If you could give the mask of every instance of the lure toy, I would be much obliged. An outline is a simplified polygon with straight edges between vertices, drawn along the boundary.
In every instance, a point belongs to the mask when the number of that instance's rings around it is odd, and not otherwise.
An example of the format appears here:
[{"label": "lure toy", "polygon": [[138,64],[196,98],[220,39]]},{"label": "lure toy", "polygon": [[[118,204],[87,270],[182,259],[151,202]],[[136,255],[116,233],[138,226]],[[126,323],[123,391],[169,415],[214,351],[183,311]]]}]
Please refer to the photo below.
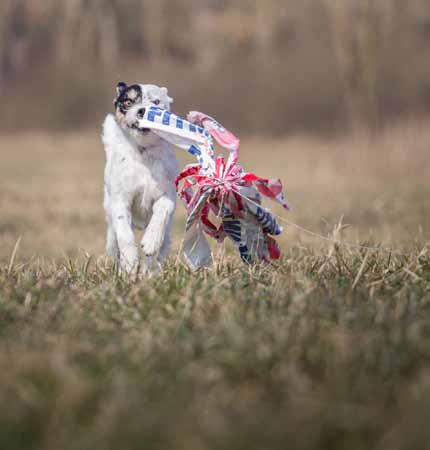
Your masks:
[{"label": "lure toy", "polygon": [[[149,107],[137,121],[137,128],[150,129],[162,138],[197,158],[197,164],[187,165],[177,178],[176,183],[177,190],[185,205],[188,214],[183,249],[185,258],[191,269],[195,270],[212,262],[212,255],[204,233],[221,242],[228,236],[237,247],[243,261],[249,264],[259,260],[279,259],[280,250],[273,236],[281,235],[282,229],[278,224],[274,215],[261,206],[262,195],[281,204],[284,209],[290,209],[283,195],[281,181],[265,179],[243,169],[238,163],[239,139],[208,115],[194,111],[189,113],[186,120],[168,111],[155,107]],[[214,157],[214,140],[223,148],[231,151],[226,161],[223,156]],[[215,224],[211,216],[217,217],[219,224]]]}]

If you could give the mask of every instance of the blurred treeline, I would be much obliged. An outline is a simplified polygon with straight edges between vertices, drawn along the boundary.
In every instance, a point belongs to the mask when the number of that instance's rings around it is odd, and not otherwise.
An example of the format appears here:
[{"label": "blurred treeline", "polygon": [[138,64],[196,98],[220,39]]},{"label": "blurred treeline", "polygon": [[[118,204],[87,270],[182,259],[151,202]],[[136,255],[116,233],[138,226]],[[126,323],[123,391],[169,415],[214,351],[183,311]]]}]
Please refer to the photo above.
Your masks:
[{"label": "blurred treeline", "polygon": [[62,0],[0,0],[0,128],[42,127],[63,128],[92,125],[99,121],[112,104],[114,85],[119,80],[149,82],[167,85],[176,102],[175,109],[181,113],[189,109],[199,109],[215,115],[226,124],[242,131],[281,133],[298,128],[334,130],[344,127],[377,127],[396,117],[430,110],[430,0]]}]

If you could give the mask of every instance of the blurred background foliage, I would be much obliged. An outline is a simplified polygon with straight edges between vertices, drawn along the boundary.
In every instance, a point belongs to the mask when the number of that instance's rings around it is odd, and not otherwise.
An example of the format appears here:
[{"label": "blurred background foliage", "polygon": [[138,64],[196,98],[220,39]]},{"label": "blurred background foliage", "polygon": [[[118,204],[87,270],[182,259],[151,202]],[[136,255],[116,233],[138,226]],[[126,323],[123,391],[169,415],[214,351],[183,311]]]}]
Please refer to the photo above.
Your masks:
[{"label": "blurred background foliage", "polygon": [[120,80],[146,82],[167,85],[176,101],[175,110],[182,113],[190,109],[201,109],[218,117],[239,132],[283,133],[299,129],[333,131],[345,128],[379,127],[395,118],[425,113],[430,109],[430,0],[69,0],[0,0],[0,125],[1,129],[89,127],[99,123],[107,110],[111,109],[115,82]]}]

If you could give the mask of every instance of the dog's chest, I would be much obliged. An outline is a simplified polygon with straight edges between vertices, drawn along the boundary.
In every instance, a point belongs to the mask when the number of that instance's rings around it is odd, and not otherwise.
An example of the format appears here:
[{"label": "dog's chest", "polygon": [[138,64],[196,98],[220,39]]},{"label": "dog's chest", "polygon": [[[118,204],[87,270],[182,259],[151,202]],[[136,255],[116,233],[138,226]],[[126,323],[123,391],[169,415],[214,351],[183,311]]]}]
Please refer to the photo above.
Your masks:
[{"label": "dog's chest", "polygon": [[162,143],[158,146],[154,146],[150,149],[140,151],[136,144],[131,142],[112,119],[105,128],[104,141],[106,146],[107,162],[105,169],[105,188],[108,198],[112,202],[120,202],[132,206],[133,222],[144,223],[151,215],[154,202],[166,195],[174,200],[176,195],[174,180],[178,172],[178,166],[174,150],[169,146]]},{"label": "dog's chest", "polygon": [[149,169],[145,164],[137,164],[135,168],[135,191],[137,199],[138,200],[145,205],[151,204],[155,200],[159,198],[165,192],[165,182],[163,184],[163,177],[165,181],[165,170],[160,161],[156,161]]},{"label": "dog's chest", "polygon": [[127,160],[127,176],[125,173],[124,181],[129,184],[129,188],[133,191],[134,195],[139,195],[143,202],[147,203],[160,197],[168,189],[168,185],[173,183],[173,179],[168,173],[168,167],[166,167],[166,162],[162,159],[152,159],[145,155],[141,160],[137,159]]}]

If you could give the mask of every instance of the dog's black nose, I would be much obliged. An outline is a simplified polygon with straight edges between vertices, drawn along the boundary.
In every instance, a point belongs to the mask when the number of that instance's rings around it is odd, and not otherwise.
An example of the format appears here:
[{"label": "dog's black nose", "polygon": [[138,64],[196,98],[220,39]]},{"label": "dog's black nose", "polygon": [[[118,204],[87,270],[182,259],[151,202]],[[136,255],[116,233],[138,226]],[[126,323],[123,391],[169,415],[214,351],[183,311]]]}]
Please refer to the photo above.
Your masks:
[{"label": "dog's black nose", "polygon": [[146,111],[146,109],[144,108],[140,108],[137,112],[137,117],[140,119],[142,119]]}]

